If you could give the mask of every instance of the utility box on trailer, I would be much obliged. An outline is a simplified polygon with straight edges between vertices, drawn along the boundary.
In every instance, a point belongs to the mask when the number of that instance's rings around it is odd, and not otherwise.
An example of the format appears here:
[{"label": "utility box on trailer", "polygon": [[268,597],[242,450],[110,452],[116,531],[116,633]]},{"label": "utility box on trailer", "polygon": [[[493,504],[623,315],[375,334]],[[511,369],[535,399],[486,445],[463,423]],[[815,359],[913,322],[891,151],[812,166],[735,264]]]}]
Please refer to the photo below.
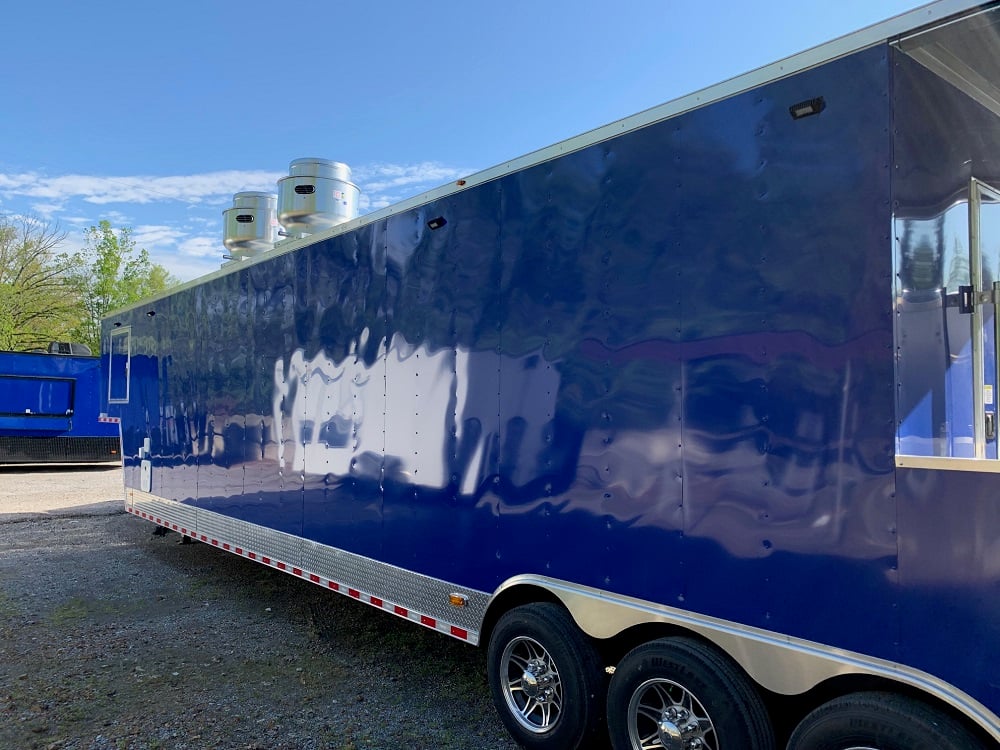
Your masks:
[{"label": "utility box on trailer", "polygon": [[519,743],[533,748],[573,748],[609,733],[614,748],[989,748],[1000,742],[1000,482],[997,437],[1000,265],[1000,5],[943,0],[818,48],[403,202],[251,253],[208,276],[105,318],[103,332],[108,415],[121,420],[127,509],[137,516],[488,649],[489,681],[500,716]]}]

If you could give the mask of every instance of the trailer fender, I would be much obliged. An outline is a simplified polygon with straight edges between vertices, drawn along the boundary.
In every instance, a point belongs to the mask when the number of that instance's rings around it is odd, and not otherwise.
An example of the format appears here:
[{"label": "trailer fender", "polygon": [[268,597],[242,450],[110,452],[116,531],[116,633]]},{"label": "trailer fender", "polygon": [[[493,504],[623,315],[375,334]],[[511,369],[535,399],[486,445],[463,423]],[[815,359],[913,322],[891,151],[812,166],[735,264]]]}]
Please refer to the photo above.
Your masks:
[{"label": "trailer fender", "polygon": [[950,706],[982,728],[993,738],[1000,741],[1000,718],[969,695],[930,674],[881,659],[711,617],[543,576],[521,574],[506,581],[492,594],[491,603],[520,588],[540,590],[559,601],[584,633],[598,640],[609,639],[639,625],[662,624],[690,632],[713,644],[732,659],[761,687],[781,695],[799,695],[833,678],[848,676],[873,676],[913,688]]}]

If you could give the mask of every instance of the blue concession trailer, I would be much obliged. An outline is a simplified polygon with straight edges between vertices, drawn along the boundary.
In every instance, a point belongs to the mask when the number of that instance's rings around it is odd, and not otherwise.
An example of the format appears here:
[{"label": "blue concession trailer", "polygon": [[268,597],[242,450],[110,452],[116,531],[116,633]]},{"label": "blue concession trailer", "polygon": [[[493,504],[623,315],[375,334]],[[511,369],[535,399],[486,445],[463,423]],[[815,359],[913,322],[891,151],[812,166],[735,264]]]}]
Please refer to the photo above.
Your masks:
[{"label": "blue concession trailer", "polygon": [[47,352],[0,352],[0,463],[66,462],[70,463],[120,461],[119,429],[116,424],[101,420],[102,388],[107,383],[102,377],[99,357],[72,352],[75,345],[54,342]]},{"label": "blue concession trailer", "polygon": [[563,750],[610,738],[614,748],[965,750],[1000,747],[1000,466],[997,431],[1000,258],[1000,5],[942,0],[807,52],[367,215],[280,243],[169,293],[107,316],[103,330],[109,416],[121,418],[127,509],[139,517],[487,649],[490,689],[507,729],[525,747]]}]

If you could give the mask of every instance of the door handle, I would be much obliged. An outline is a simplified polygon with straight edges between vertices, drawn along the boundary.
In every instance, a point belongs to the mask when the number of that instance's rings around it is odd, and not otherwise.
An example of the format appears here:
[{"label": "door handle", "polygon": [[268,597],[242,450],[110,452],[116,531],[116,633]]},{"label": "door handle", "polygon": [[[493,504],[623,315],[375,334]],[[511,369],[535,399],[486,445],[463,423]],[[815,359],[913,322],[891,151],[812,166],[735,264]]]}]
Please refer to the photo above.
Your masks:
[{"label": "door handle", "polygon": [[974,291],[972,285],[962,285],[958,287],[958,301],[959,313],[964,315],[973,313],[975,303]]},{"label": "door handle", "polygon": [[993,440],[996,436],[996,416],[995,412],[989,411],[985,413],[985,436],[986,440]]}]

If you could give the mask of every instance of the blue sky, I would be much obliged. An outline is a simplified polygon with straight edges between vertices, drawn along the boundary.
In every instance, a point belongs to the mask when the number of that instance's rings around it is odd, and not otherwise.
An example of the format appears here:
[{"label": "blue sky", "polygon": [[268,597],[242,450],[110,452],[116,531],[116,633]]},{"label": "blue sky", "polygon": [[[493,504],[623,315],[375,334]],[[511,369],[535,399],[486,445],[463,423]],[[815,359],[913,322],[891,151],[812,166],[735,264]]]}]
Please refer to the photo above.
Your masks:
[{"label": "blue sky", "polygon": [[240,190],[274,190],[293,158],[320,157],[348,163],[362,191],[361,212],[370,211],[721,81],[922,5],[911,0],[720,0],[716,2],[555,0],[385,2],[283,2],[192,0],[167,2],[38,0],[5,5],[0,44],[0,215],[34,217],[66,231],[66,251],[82,248],[83,230],[103,219],[132,229],[137,244],[183,281],[217,269],[222,262],[222,213]]}]

